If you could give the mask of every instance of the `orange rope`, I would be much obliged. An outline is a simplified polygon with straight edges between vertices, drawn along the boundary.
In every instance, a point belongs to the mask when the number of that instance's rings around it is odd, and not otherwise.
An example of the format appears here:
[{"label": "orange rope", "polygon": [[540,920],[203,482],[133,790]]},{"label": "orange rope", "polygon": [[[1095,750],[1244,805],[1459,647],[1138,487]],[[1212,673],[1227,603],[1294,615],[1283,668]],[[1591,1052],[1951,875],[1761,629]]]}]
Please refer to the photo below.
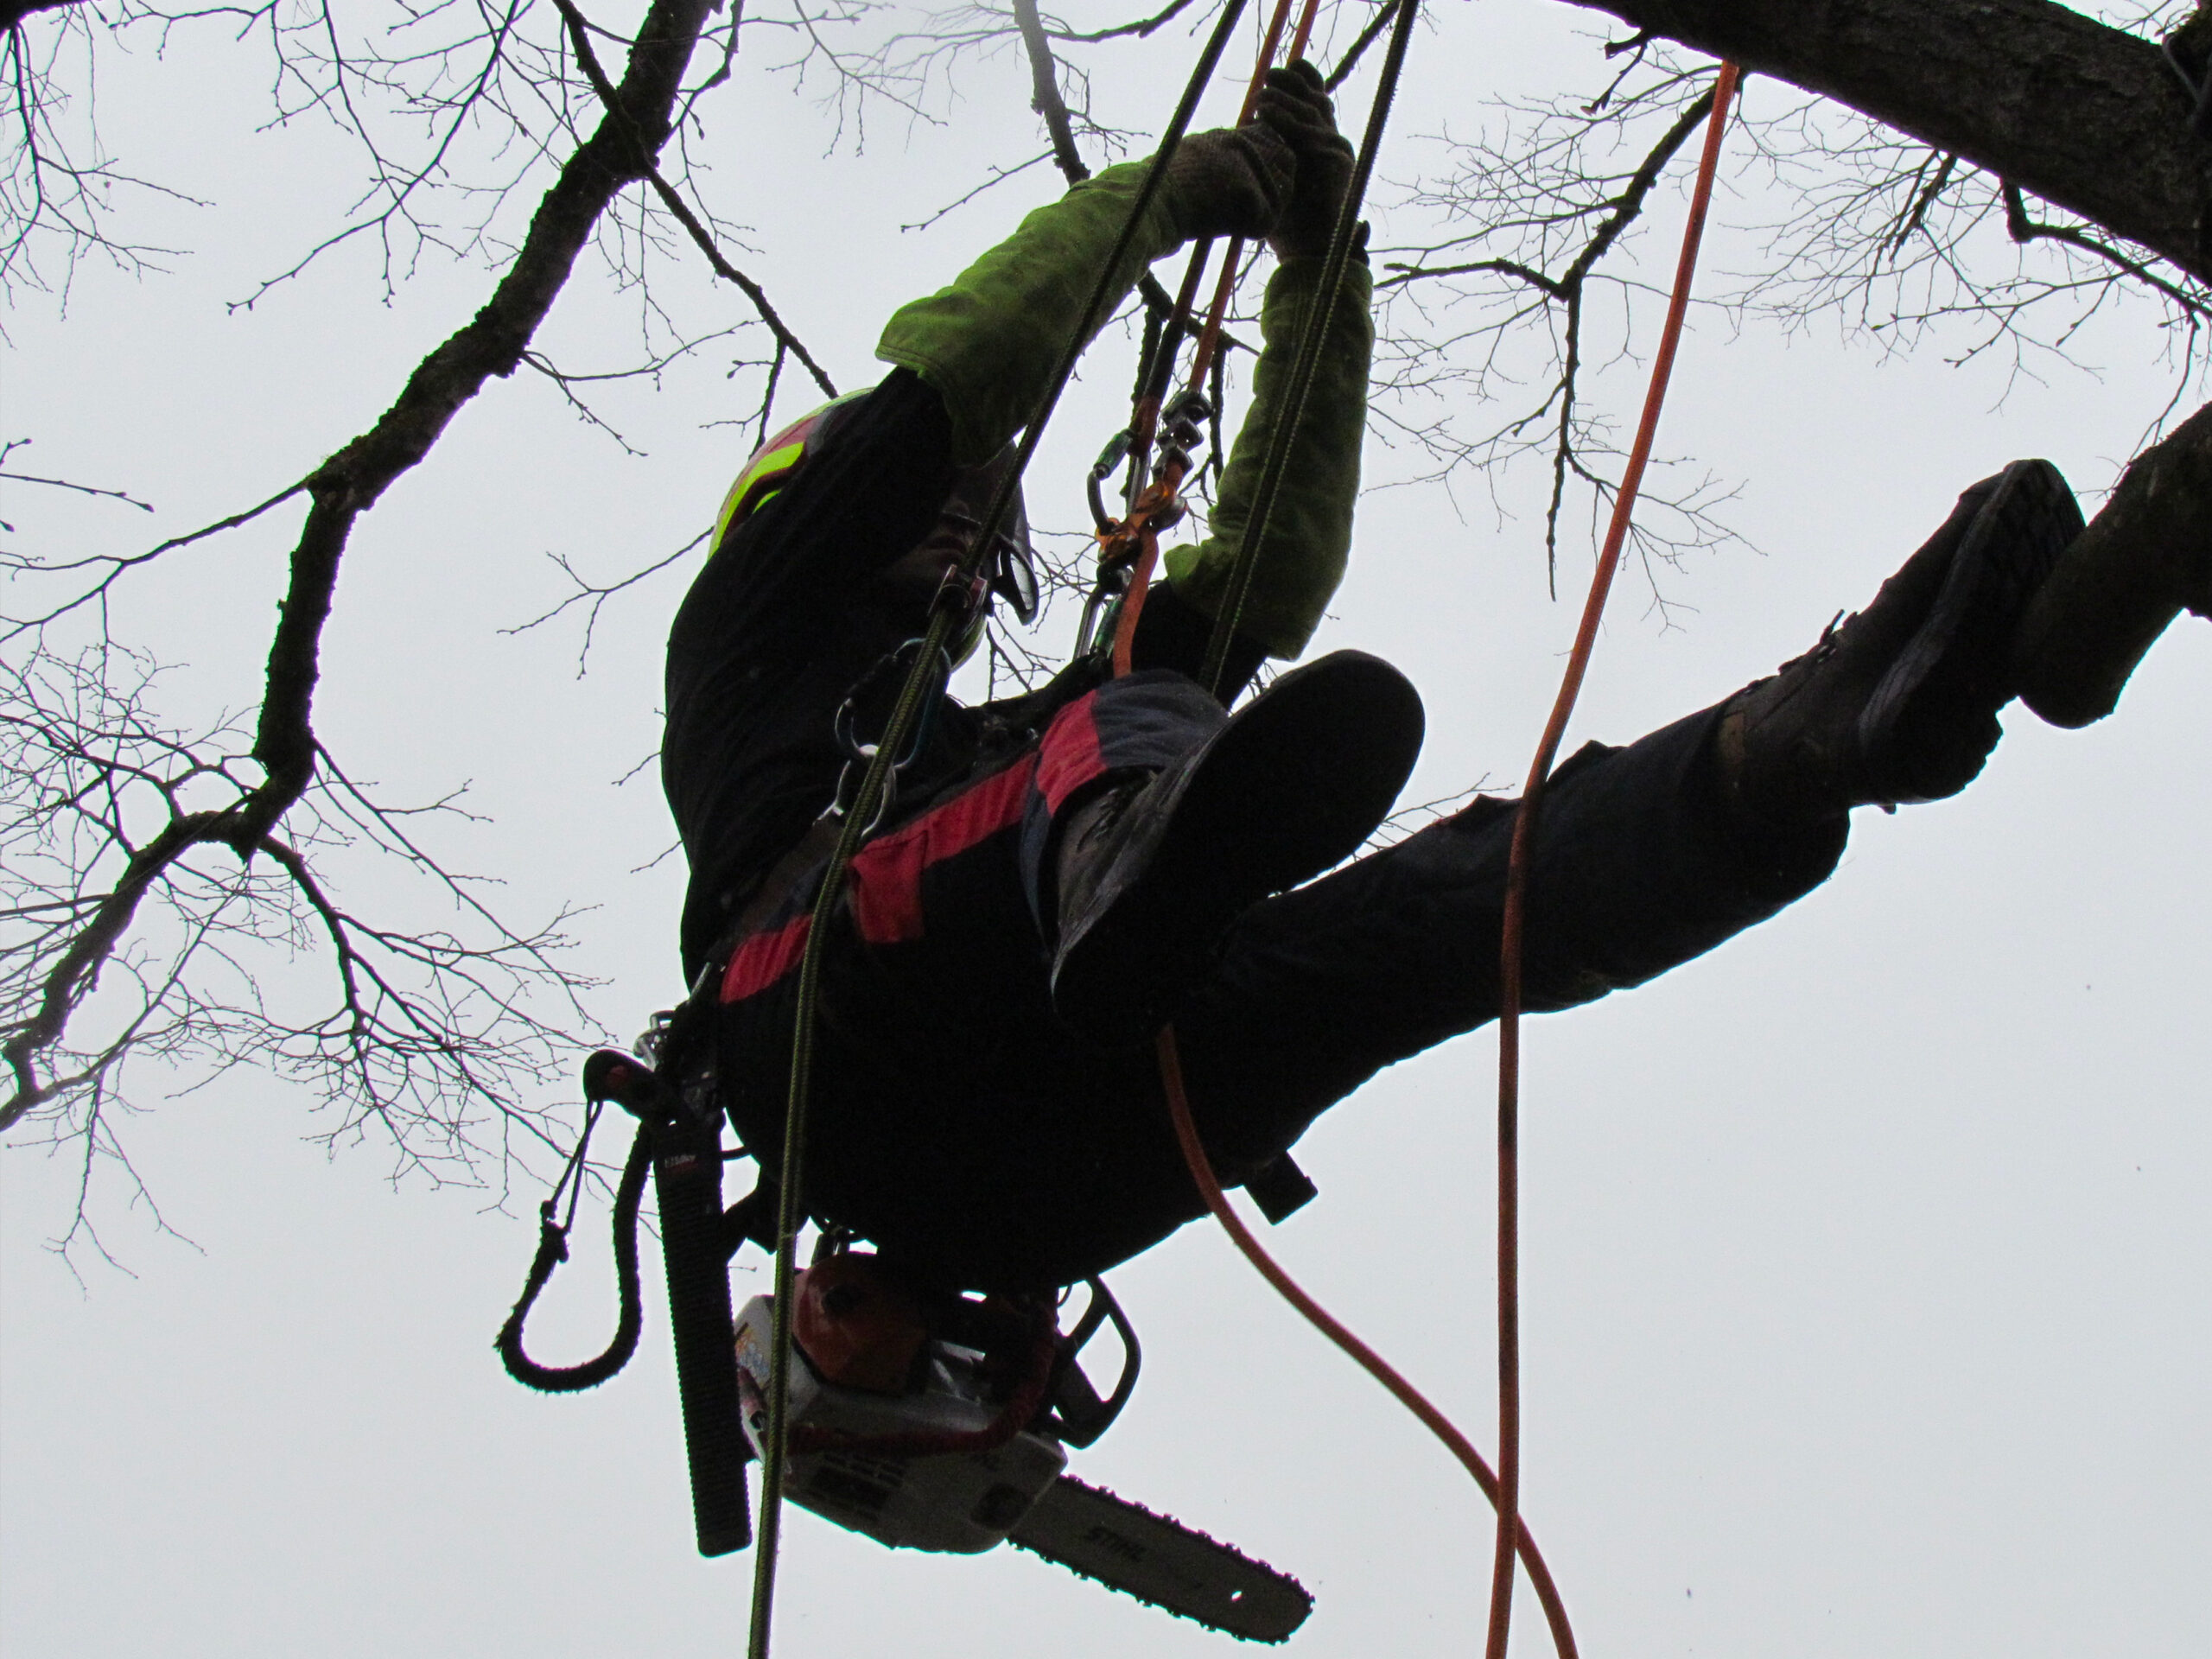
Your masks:
[{"label": "orange rope", "polygon": [[[1132,505],[1129,517],[1117,531],[1102,533],[1102,561],[1113,556],[1115,543],[1136,539],[1140,547],[1117,616],[1113,648],[1113,673],[1118,677],[1130,672],[1135,635],[1158,558],[1156,522],[1166,504],[1173,501],[1182,480],[1181,469],[1170,467],[1164,494],[1154,488]],[[1214,357],[1233,295],[1244,239],[1231,238],[1211,303],[1198,336],[1186,385],[1191,391],[1201,391]],[[1237,117],[1237,126],[1250,122],[1288,16],[1291,0],[1277,0]],[[1193,248],[1169,323],[1171,328],[1188,315],[1211,254],[1211,238]],[[1140,404],[1131,423],[1135,449],[1140,455],[1148,453],[1159,410],[1159,399],[1147,396]],[[1304,52],[1318,14],[1319,0],[1305,0],[1287,55],[1294,61]],[[1161,499],[1147,506],[1155,494]]]},{"label": "orange rope", "polygon": [[1720,69],[1670,302],[1642,416],[1563,681],[1528,776],[1511,841],[1501,935],[1497,1147],[1497,1258],[1499,1406],[1499,1493],[1486,1659],[1503,1659],[1510,1623],[1513,1567],[1519,1527],[1521,1401],[1519,1372],[1517,1160],[1518,1103],[1523,948],[1529,868],[1544,787],[1585,677],[1654,440],[1684,320],[1730,105],[1739,77],[1736,65],[1724,62]]},{"label": "orange rope", "polygon": [[[1464,1434],[1433,1404],[1364,1342],[1340,1323],[1297,1284],[1256,1239],[1229,1205],[1196,1130],[1185,1092],[1173,1026],[1161,1029],[1156,1043],[1161,1078],[1179,1146],[1207,1206],[1249,1262],[1297,1311],[1393,1395],[1446,1446],[1494,1504],[1499,1497],[1497,1477]],[[1525,1527],[1518,1529],[1518,1551],[1545,1611],[1560,1659],[1577,1659],[1578,1652],[1562,1599],[1532,1536]]]}]

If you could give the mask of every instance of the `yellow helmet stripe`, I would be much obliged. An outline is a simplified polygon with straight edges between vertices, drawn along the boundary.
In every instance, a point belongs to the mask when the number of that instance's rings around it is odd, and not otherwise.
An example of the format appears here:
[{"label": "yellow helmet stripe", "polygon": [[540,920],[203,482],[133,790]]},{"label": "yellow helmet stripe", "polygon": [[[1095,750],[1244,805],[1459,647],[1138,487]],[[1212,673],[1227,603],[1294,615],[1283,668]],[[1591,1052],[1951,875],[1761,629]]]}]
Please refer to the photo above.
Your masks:
[{"label": "yellow helmet stripe", "polygon": [[717,547],[734,520],[754,511],[780,488],[780,484],[764,490],[759,487],[795,467],[805,453],[805,440],[801,439],[760,454],[741,474],[726,495],[718,512],[711,545]]}]

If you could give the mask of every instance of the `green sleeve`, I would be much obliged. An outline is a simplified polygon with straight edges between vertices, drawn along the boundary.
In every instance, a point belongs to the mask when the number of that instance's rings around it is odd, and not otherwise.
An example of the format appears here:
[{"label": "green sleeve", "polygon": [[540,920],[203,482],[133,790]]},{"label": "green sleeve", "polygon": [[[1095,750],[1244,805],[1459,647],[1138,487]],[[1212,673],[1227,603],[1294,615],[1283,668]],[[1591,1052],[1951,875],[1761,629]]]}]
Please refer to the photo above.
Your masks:
[{"label": "green sleeve", "polygon": [[[1027,215],[1014,235],[970,265],[950,286],[903,308],[892,317],[876,349],[878,358],[915,372],[941,395],[952,420],[955,464],[972,467],[988,460],[1027,422],[1071,335],[1142,184],[1149,162],[1132,162],[1108,169],[1071,188],[1060,200]],[[1108,315],[1151,264],[1181,244],[1169,189],[1163,187],[1154,196],[1116,279]]]},{"label": "green sleeve", "polygon": [[[1240,619],[1238,631],[1278,658],[1294,658],[1304,652],[1345,570],[1357,491],[1373,328],[1370,310],[1371,276],[1363,263],[1349,264]],[[1262,315],[1262,350],[1255,372],[1251,404],[1229,461],[1205,539],[1167,552],[1166,571],[1180,597],[1210,616],[1217,613],[1246,525],[1272,434],[1282,412],[1299,342],[1319,294],[1323,258],[1287,260],[1268,284]]]}]

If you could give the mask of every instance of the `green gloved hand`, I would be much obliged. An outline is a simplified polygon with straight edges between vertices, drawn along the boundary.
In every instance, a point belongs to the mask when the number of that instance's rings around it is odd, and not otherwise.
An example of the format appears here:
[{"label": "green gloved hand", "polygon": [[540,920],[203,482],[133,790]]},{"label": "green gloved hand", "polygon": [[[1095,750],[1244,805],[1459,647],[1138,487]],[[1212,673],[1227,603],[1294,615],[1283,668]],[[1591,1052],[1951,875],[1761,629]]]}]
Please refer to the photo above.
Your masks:
[{"label": "green gloved hand", "polygon": [[1325,255],[1355,168],[1355,149],[1338,131],[1319,70],[1303,58],[1291,65],[1269,70],[1256,106],[1256,121],[1279,135],[1296,156],[1296,174],[1288,204],[1268,240],[1281,259]]},{"label": "green gloved hand", "polygon": [[1255,240],[1274,231],[1290,198],[1300,164],[1292,149],[1273,127],[1255,122],[1239,128],[1211,130],[1185,137],[1169,161],[1166,185],[1171,210],[1184,240],[1232,235]]}]

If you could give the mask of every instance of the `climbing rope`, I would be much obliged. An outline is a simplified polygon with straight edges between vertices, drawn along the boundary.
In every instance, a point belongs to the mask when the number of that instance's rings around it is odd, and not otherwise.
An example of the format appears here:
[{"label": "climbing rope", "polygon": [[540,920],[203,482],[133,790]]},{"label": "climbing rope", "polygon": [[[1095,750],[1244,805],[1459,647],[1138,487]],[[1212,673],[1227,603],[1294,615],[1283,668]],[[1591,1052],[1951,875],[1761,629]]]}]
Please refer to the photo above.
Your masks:
[{"label": "climbing rope", "polygon": [[[1341,289],[1363,198],[1415,21],[1418,0],[1399,0],[1395,23],[1370,118],[1332,238],[1320,286],[1322,302],[1309,317],[1294,364],[1289,399],[1272,434],[1262,479],[1238,550],[1226,601],[1217,616],[1203,673],[1217,697],[1227,648],[1255,569],[1267,525]],[[1461,1431],[1382,1357],[1319,1305],[1268,1253],[1230,1208],[1196,1129],[1182,1076],[1175,1033],[1171,1024],[1157,1035],[1157,1053],[1162,1087],[1182,1155],[1205,1203],[1246,1259],[1307,1321],[1384,1387],[1447,1447],[1494,1505],[1501,1497],[1498,1479]],[[1575,1659],[1578,1652],[1563,1599],[1528,1529],[1516,1527],[1516,1547],[1544,1609],[1560,1659]],[[1127,642],[1152,563],[1150,545],[1135,572],[1117,632],[1116,671],[1128,671]],[[1210,334],[1225,308],[1236,267],[1233,248],[1209,321]],[[1194,387],[1205,369],[1203,353],[1191,377]],[[1313,15],[1310,0],[1299,44]]]},{"label": "climbing rope", "polygon": [[[1230,1208],[1198,1135],[1183,1082],[1174,1032],[1171,1026],[1161,1030],[1157,1043],[1160,1074],[1179,1145],[1208,1208],[1249,1261],[1294,1307],[1401,1402],[1448,1448],[1494,1504],[1499,1497],[1497,1478],[1461,1431],[1381,1356],[1328,1313],[1279,1265]],[[1525,1527],[1518,1529],[1517,1548],[1543,1608],[1560,1659],[1576,1659],[1578,1652],[1563,1601],[1532,1536]]]},{"label": "climbing rope", "polygon": [[979,533],[938,588],[921,645],[849,808],[815,900],[796,981],[792,1052],[779,1168],[767,1422],[747,1659],[768,1659],[786,1456],[790,1439],[788,1408],[797,1237],[804,1219],[804,1160],[823,944],[831,929],[850,863],[874,819],[921,709],[931,694],[942,695],[945,646],[984,597],[983,560],[1093,328],[1111,299],[1113,283],[1243,9],[1244,0],[1228,0],[1178,104],[1097,283],[1025,430],[1014,456],[982,515]]},{"label": "climbing rope", "polygon": [[1592,654],[1599,626],[1623,552],[1635,502],[1650,453],[1682,327],[1729,110],[1739,79],[1737,66],[1724,62],[1719,76],[1670,300],[1640,422],[1563,679],[1526,780],[1510,844],[1501,932],[1497,1145],[1497,1331],[1499,1423],[1497,1520],[1486,1659],[1503,1659],[1510,1622],[1513,1564],[1519,1526],[1521,1400],[1519,1370],[1518,1249],[1518,1099],[1522,976],[1529,870],[1546,784]]},{"label": "climbing rope", "polygon": [[[1113,641],[1112,671],[1117,677],[1130,671],[1136,629],[1158,558],[1158,535],[1179,512],[1179,488],[1189,470],[1188,445],[1173,442],[1150,487],[1141,487],[1166,391],[1193,300],[1211,258],[1211,237],[1194,245],[1169,319],[1157,340],[1147,339],[1141,360],[1139,394],[1128,432],[1129,463],[1124,519],[1101,531],[1100,577],[1122,565],[1128,566]],[[1214,295],[1200,331],[1178,410],[1204,401],[1215,427],[1217,457],[1222,360],[1217,351],[1238,277],[1244,238],[1230,238]],[[1236,120],[1240,126],[1251,120],[1287,22],[1291,0],[1276,0]],[[1305,0],[1287,58],[1294,61],[1303,53],[1318,13],[1319,0]],[[1209,400],[1202,394],[1211,370],[1216,394]]]}]

